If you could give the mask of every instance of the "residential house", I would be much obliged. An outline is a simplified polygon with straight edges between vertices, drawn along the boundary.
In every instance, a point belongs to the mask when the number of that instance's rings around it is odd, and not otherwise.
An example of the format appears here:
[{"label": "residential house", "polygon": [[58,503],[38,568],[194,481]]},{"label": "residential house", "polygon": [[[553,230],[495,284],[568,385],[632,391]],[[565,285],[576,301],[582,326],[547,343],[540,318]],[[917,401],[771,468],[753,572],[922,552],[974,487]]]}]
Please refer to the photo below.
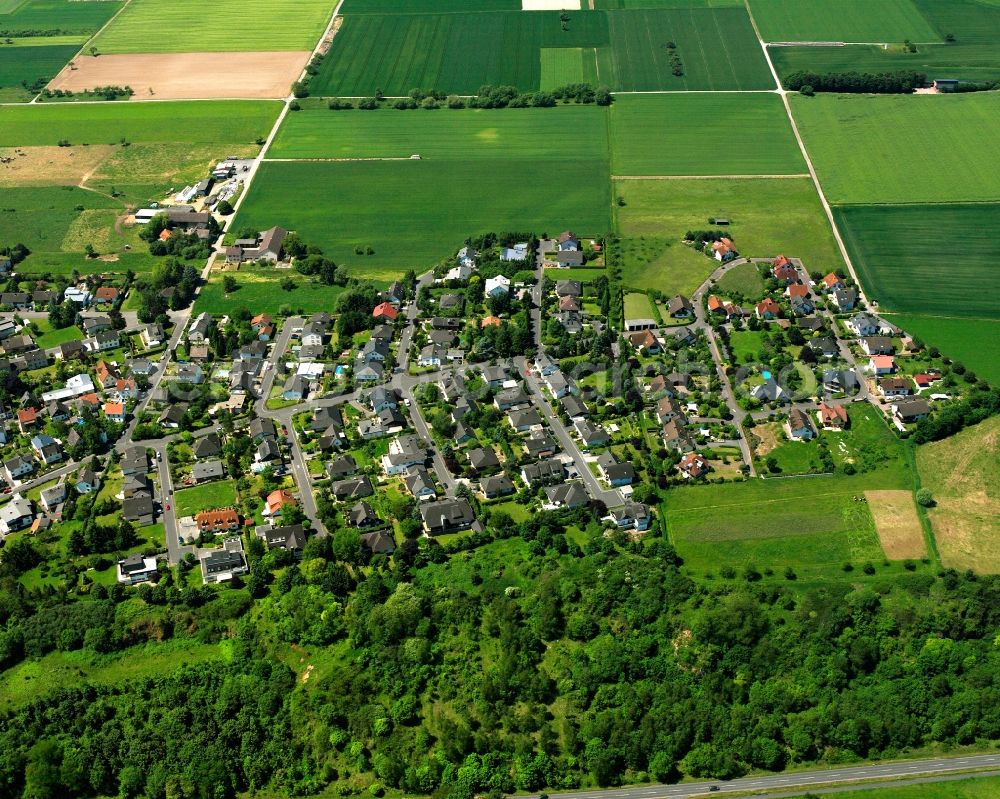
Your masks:
[{"label": "residential house", "polygon": [[152,524],[154,522],[155,514],[152,500],[148,497],[134,497],[123,501],[122,516],[126,520],[143,526]]},{"label": "residential house", "polygon": [[469,450],[467,454],[470,466],[473,470],[480,474],[489,471],[498,470],[501,465],[499,460],[495,452],[492,447],[480,447]]},{"label": "residential house", "polygon": [[0,294],[0,306],[5,306],[17,310],[28,309],[32,303],[32,296],[24,292],[4,292]]},{"label": "residential house", "polygon": [[307,534],[302,524],[273,527],[268,525],[259,525],[255,527],[254,532],[255,536],[263,541],[269,550],[281,549],[292,552],[295,557],[300,557],[307,540]]},{"label": "residential house", "polygon": [[670,317],[675,318],[691,318],[694,314],[694,307],[688,298],[678,294],[673,297],[667,302],[666,309]]},{"label": "residential house", "polygon": [[882,378],[877,381],[878,389],[884,398],[909,396],[912,392],[912,385],[909,379],[901,376],[894,377]]},{"label": "residential house", "polygon": [[255,443],[259,443],[259,441],[265,438],[275,438],[277,434],[277,430],[273,421],[267,418],[261,417],[255,417],[248,426],[248,433]]},{"label": "residential house", "polygon": [[123,478],[122,495],[123,499],[141,496],[145,496],[152,497],[152,485],[145,474],[136,474]]},{"label": "residential house", "polygon": [[863,337],[860,341],[861,348],[867,355],[893,355],[895,351],[895,347],[892,339],[884,336]]},{"label": "residential house", "polygon": [[534,365],[535,369],[540,376],[546,377],[559,370],[558,363],[543,351],[535,356]]},{"label": "residential house", "polygon": [[212,325],[212,316],[206,312],[203,312],[193,321],[188,331],[188,341],[195,342],[202,342],[206,341]]},{"label": "residential house", "polygon": [[235,531],[240,528],[240,518],[238,512],[230,507],[225,509],[204,510],[195,515],[194,519],[200,532],[210,534]]},{"label": "residential house", "polygon": [[751,394],[754,398],[764,403],[773,402],[788,402],[787,392],[773,378],[769,378],[761,384],[756,386],[752,389]]},{"label": "residential house", "polygon": [[789,303],[792,314],[799,317],[805,316],[814,312],[815,307],[812,301],[809,297],[793,296]]},{"label": "residential house", "polygon": [[571,231],[567,230],[560,234],[556,241],[557,249],[562,252],[575,251],[580,250],[579,238]]},{"label": "residential house", "polygon": [[125,449],[120,461],[120,465],[123,475],[128,476],[136,474],[146,474],[149,470],[149,460],[145,448],[138,446],[131,446]]},{"label": "residential house", "polygon": [[635,470],[631,463],[620,463],[610,451],[605,451],[597,460],[598,467],[606,481],[613,487],[617,487],[627,485],[631,485],[635,478]]},{"label": "residential house", "polygon": [[192,447],[192,451],[195,458],[199,460],[203,460],[209,458],[218,457],[222,451],[222,440],[218,433],[213,431],[207,435],[196,439]]},{"label": "residential house", "polygon": [[103,314],[96,314],[83,318],[81,325],[83,331],[86,336],[93,336],[97,334],[112,329],[112,321],[109,315]]},{"label": "residential house", "polygon": [[360,475],[331,483],[330,490],[332,497],[337,501],[354,500],[373,495],[374,491],[371,481],[367,475]]},{"label": "residential house", "polygon": [[508,262],[517,262],[526,260],[529,254],[528,249],[528,242],[515,243],[513,247],[505,247],[501,249],[500,256],[500,260]]},{"label": "residential house", "polygon": [[104,404],[103,409],[104,415],[111,421],[118,424],[124,424],[127,416],[125,405],[120,402],[109,402]]},{"label": "residential house", "polygon": [[865,312],[861,312],[856,314],[845,322],[846,327],[859,337],[878,336],[882,330],[881,322],[875,317]]},{"label": "residential house", "polygon": [[356,369],[354,375],[356,382],[361,383],[374,383],[383,379],[384,373],[384,366],[379,362],[368,362]]},{"label": "residential house", "polygon": [[780,305],[770,297],[767,297],[755,306],[755,312],[758,319],[762,320],[773,319],[779,317],[781,313]]},{"label": "residential house", "polygon": [[55,355],[56,359],[65,361],[83,358],[87,351],[82,341],[75,340],[60,343],[56,348]]},{"label": "residential house", "polygon": [[556,253],[554,261],[558,267],[563,268],[579,267],[585,265],[585,257],[583,252],[579,251],[562,251]]},{"label": "residential house", "polygon": [[457,531],[470,527],[476,519],[472,507],[466,499],[457,499],[439,502],[425,503],[420,509],[424,530],[431,535],[438,535]]},{"label": "residential house", "polygon": [[646,330],[628,334],[628,339],[631,346],[636,350],[647,355],[654,355],[661,352],[661,345],[652,330]]},{"label": "residential house", "polygon": [[355,527],[359,528],[363,528],[381,525],[381,521],[371,506],[366,501],[360,501],[353,506],[347,515],[348,522]]},{"label": "residential house", "polygon": [[298,508],[298,500],[286,489],[277,489],[268,494],[265,500],[265,506],[262,512],[263,516],[272,517],[280,515],[285,507]]},{"label": "residential house", "polygon": [[410,466],[423,465],[427,458],[427,448],[425,443],[416,433],[396,437],[390,444],[388,453],[382,456],[381,462],[383,469],[388,476],[403,474]]},{"label": "residential house", "polygon": [[117,582],[121,584],[132,585],[151,580],[158,572],[156,557],[146,557],[139,553],[135,553],[117,562]]},{"label": "residential house", "polygon": [[158,323],[145,324],[140,331],[140,339],[146,348],[153,348],[162,345],[166,340],[165,332],[162,326]]},{"label": "residential house", "polygon": [[504,474],[500,474],[483,478],[480,483],[480,488],[484,496],[488,499],[493,499],[514,493],[515,487],[509,478]]},{"label": "residential house", "polygon": [[101,480],[90,466],[86,466],[77,476],[74,483],[74,487],[79,494],[87,494],[99,490],[101,484]]},{"label": "residential house", "polygon": [[36,408],[28,408],[18,409],[17,415],[18,426],[21,433],[25,433],[37,424],[40,411]]},{"label": "residential house", "polygon": [[165,408],[161,413],[158,419],[159,424],[164,427],[171,429],[178,429],[183,422],[188,408],[187,403],[176,403]]},{"label": "residential house", "polygon": [[34,519],[34,512],[30,500],[16,493],[5,506],[0,507],[0,540],[11,533],[25,528],[31,525]]},{"label": "residential house", "polygon": [[535,488],[540,485],[544,485],[561,482],[565,479],[565,471],[563,465],[560,461],[551,458],[534,463],[525,464],[522,468],[520,473],[522,481],[530,488]]},{"label": "residential house", "polygon": [[555,285],[555,292],[558,297],[570,296],[575,297],[581,297],[583,293],[581,281],[573,280],[558,280]]},{"label": "residential house", "polygon": [[57,510],[60,505],[64,503],[68,495],[68,485],[61,480],[55,485],[44,489],[40,492],[39,501],[45,511],[51,513]]},{"label": "residential house", "polygon": [[559,302],[558,306],[560,312],[574,312],[579,313],[582,309],[580,299],[577,297],[567,295],[559,298]]},{"label": "residential house", "polygon": [[610,442],[610,437],[604,429],[586,419],[582,419],[574,422],[574,428],[581,440],[584,449],[589,449],[595,447],[604,446]]},{"label": "residential house", "polygon": [[590,498],[582,482],[578,481],[571,482],[545,488],[546,501],[550,506],[571,509],[587,505]]},{"label": "residential house", "polygon": [[684,451],[693,447],[693,441],[691,437],[684,427],[680,419],[676,418],[669,421],[664,425],[662,430],[664,445],[667,449],[677,452]]},{"label": "residential house", "polygon": [[543,379],[554,399],[560,399],[568,395],[576,392],[576,386],[572,379],[567,377],[560,371],[555,371]]},{"label": "residential house", "polygon": [[822,281],[824,288],[828,291],[834,292],[845,288],[842,278],[835,273],[830,273],[825,275]]},{"label": "residential house", "polygon": [[652,516],[649,506],[643,503],[635,502],[626,502],[624,506],[611,512],[611,518],[619,528],[631,528],[637,531],[644,531],[648,529]]},{"label": "residential house", "polygon": [[323,345],[327,332],[326,326],[319,322],[309,321],[303,328],[301,339],[302,345]]},{"label": "residential house", "polygon": [[839,347],[836,340],[828,336],[818,338],[809,340],[808,345],[813,352],[819,357],[830,359],[836,357],[839,353]]},{"label": "residential house", "polygon": [[422,368],[437,368],[447,361],[447,348],[443,346],[431,343],[423,347],[420,351],[418,358],[418,366]]},{"label": "residential house", "polygon": [[534,458],[548,458],[559,451],[559,447],[555,439],[548,433],[543,430],[536,430],[529,435],[523,442],[526,451],[528,455]]},{"label": "residential house", "polygon": [[222,548],[211,550],[200,555],[202,576],[205,583],[218,582],[226,582],[238,575],[245,574],[248,570],[241,538],[237,537],[232,537],[224,540]]},{"label": "residential house", "polygon": [[684,477],[690,479],[696,479],[705,475],[711,470],[708,461],[701,455],[695,452],[688,452],[681,460],[678,467]]},{"label": "residential house", "polygon": [[192,479],[197,483],[201,483],[225,477],[225,470],[222,461],[217,459],[196,462],[192,465],[191,474]]},{"label": "residential house", "polygon": [[711,248],[713,256],[718,262],[727,262],[737,257],[738,253],[732,240],[727,237],[722,237],[720,240],[712,243]]},{"label": "residential house", "polygon": [[928,416],[930,412],[930,405],[926,400],[919,398],[914,398],[900,401],[892,404],[893,415],[900,421],[907,424],[916,422]]},{"label": "residential house", "polygon": [[530,403],[530,398],[525,391],[523,387],[519,384],[518,386],[498,392],[494,398],[494,405],[501,411],[506,411]]},{"label": "residential house", "polygon": [[818,409],[818,416],[821,426],[825,428],[846,429],[849,425],[849,416],[846,407],[841,404],[828,404],[821,402]]},{"label": "residential house", "polygon": [[885,375],[893,373],[896,369],[894,357],[885,355],[878,355],[869,357],[869,369],[877,376]]},{"label": "residential house", "polygon": [[560,401],[562,408],[571,420],[584,419],[589,417],[590,413],[588,407],[581,399],[573,395],[568,395],[563,397]]},{"label": "residential house", "polygon": [[377,304],[372,313],[373,318],[379,322],[391,323],[395,321],[398,315],[398,311],[395,306],[387,302]]},{"label": "residential house", "polygon": [[484,292],[485,296],[495,298],[508,295],[510,290],[511,280],[503,275],[497,275],[486,280],[484,286]]},{"label": "residential house", "polygon": [[360,536],[362,546],[369,550],[372,555],[385,555],[393,553],[396,547],[395,540],[391,534],[383,530],[365,533]]},{"label": "residential house", "polygon": [[4,462],[4,470],[6,477],[8,483],[12,484],[21,478],[31,474],[35,471],[36,466],[34,462],[31,458],[19,455],[15,455]]},{"label": "residential house", "polygon": [[283,460],[277,442],[276,438],[264,438],[258,442],[255,450],[253,463],[251,465],[251,471],[258,474],[270,467],[276,467],[283,464]]},{"label": "residential house", "polygon": [[286,401],[300,401],[306,398],[309,392],[309,380],[301,374],[294,374],[287,379],[284,385],[282,393],[282,398]]},{"label": "residential house", "polygon": [[845,288],[835,290],[830,296],[831,303],[840,311],[845,312],[851,310],[855,307],[858,299],[858,295],[855,289]]},{"label": "residential house", "polygon": [[470,265],[460,263],[459,265],[448,270],[444,277],[444,281],[458,281],[460,282],[468,280],[472,275],[474,267]]},{"label": "residential house", "polygon": [[42,434],[31,437],[31,445],[42,462],[48,465],[63,460],[63,451],[61,446],[54,439],[47,435]]},{"label": "residential house", "polygon": [[327,476],[332,480],[337,480],[352,475],[357,472],[358,468],[355,459],[349,454],[345,454],[327,463],[325,469]]},{"label": "residential house", "polygon": [[404,483],[412,496],[420,502],[432,500],[436,497],[436,491],[433,480],[425,467],[421,466],[412,466],[407,469],[404,479]]},{"label": "residential house", "polygon": [[790,438],[794,440],[811,440],[816,436],[816,432],[805,411],[797,407],[793,407],[790,411],[786,429]]},{"label": "residential house", "polygon": [[663,396],[657,403],[656,410],[657,419],[660,424],[664,424],[673,419],[678,419],[682,422],[686,422],[686,418],[683,410],[679,402],[671,395]]},{"label": "residential house", "polygon": [[458,252],[456,258],[459,265],[471,270],[477,267],[478,252],[470,246],[463,246]]},{"label": "residential house", "polygon": [[823,376],[823,384],[825,389],[837,393],[843,393],[847,394],[852,392],[858,388],[859,382],[857,376],[854,371],[848,370],[826,370]]}]

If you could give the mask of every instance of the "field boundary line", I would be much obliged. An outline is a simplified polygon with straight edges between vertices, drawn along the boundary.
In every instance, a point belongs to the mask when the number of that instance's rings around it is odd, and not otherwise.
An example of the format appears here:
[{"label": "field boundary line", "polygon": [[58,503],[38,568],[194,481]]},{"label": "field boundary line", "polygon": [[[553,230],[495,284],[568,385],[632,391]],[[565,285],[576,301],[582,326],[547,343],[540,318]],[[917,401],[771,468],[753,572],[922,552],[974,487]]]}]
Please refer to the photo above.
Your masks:
[{"label": "field boundary line", "polygon": [[612,175],[612,180],[631,181],[656,180],[670,181],[675,180],[715,180],[719,179],[732,180],[783,179],[807,179],[811,177],[808,173],[800,173],[796,174],[734,174],[712,175]]},{"label": "field boundary line", "polygon": [[413,159],[407,156],[395,156],[393,157],[349,157],[337,158],[333,157],[271,158],[260,158],[259,160],[263,163],[328,162],[358,162],[381,161],[416,161],[424,159]]},{"label": "field boundary line", "polygon": [[865,293],[864,287],[860,280],[835,219],[831,206],[826,197],[807,148],[799,130],[788,99],[788,92],[783,87],[766,45],[762,38],[750,7],[749,0],[744,0],[744,5],[750,18],[751,24],[761,46],[765,59],[777,85],[777,91],[781,98],[791,127],[824,210],[842,257],[852,278],[857,286],[859,297],[868,307],[873,307]]}]

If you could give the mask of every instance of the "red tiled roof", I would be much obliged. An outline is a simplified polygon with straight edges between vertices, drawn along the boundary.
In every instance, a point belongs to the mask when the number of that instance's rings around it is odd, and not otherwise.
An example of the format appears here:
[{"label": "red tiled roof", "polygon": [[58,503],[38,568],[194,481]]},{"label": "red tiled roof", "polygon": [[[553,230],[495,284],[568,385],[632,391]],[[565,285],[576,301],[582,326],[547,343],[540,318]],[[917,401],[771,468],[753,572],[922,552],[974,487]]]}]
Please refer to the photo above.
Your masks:
[{"label": "red tiled roof", "polygon": [[385,317],[389,319],[395,320],[398,312],[394,306],[387,302],[383,302],[376,306],[373,311],[373,317]]}]

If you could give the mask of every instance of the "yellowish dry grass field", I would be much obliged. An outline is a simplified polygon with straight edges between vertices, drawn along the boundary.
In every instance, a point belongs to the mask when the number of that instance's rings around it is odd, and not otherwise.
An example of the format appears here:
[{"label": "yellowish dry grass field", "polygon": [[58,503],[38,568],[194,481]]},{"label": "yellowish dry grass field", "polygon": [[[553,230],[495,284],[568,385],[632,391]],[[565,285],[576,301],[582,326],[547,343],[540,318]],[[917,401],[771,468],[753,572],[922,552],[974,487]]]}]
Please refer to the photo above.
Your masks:
[{"label": "yellowish dry grass field", "polygon": [[117,148],[111,145],[91,145],[86,147],[69,147],[47,146],[8,148],[0,148],[0,186],[9,187],[18,186],[77,185]]},{"label": "yellowish dry grass field", "polygon": [[937,504],[929,513],[943,565],[960,569],[972,569],[981,573],[1000,573],[1000,417],[994,417],[949,439],[921,446],[918,451],[917,462],[922,484],[932,491]]},{"label": "yellowish dry grass field", "polygon": [[926,546],[920,521],[917,515],[912,493],[904,490],[878,490],[865,492],[871,512],[874,518],[878,535],[886,556],[891,560],[917,559],[926,555]]}]

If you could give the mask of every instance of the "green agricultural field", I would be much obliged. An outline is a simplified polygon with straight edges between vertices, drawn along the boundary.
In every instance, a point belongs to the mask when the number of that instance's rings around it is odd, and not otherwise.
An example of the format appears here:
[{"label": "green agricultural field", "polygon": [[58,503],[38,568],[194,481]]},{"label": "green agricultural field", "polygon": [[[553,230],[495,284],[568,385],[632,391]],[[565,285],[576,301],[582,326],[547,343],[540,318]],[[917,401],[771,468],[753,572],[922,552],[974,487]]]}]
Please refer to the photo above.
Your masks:
[{"label": "green agricultural field", "polygon": [[743,0],[596,0],[595,5],[598,9],[618,10],[623,9],[658,9],[662,8],[673,9],[703,8],[720,8],[735,7],[744,8]]},{"label": "green agricultural field", "polygon": [[[196,302],[196,313],[231,314],[236,310],[244,308],[254,313],[266,313],[277,314],[284,308],[309,314],[321,311],[331,311],[343,288],[323,285],[297,273],[277,272],[273,269],[243,266],[238,273],[228,273],[236,279],[239,287],[235,292],[226,295],[222,281],[222,275],[216,271],[212,273],[208,282],[201,289]],[[290,290],[282,289],[281,282],[289,277],[296,286]]]},{"label": "green agricultural field", "polygon": [[[210,14],[205,13],[205,5],[195,0],[181,0],[168,4],[152,0],[132,0],[125,11],[92,43],[103,53],[132,53],[293,51],[311,51],[328,25],[333,6],[323,0],[217,0],[212,5]],[[238,21],[238,24],[220,25],[220,20]]]},{"label": "green agricultural field", "polygon": [[574,83],[588,83],[592,85],[598,85],[597,62],[597,48],[576,48],[561,47],[557,48],[541,48],[540,53],[541,62],[540,73],[540,90],[548,91]]},{"label": "green agricultural field", "polygon": [[756,302],[763,298],[765,291],[764,281],[756,264],[743,264],[728,271],[716,284],[716,293],[727,297],[740,296],[744,302]]},{"label": "green agricultural field", "polygon": [[707,94],[686,94],[619,96],[611,107],[612,172],[616,175],[659,175],[800,174],[805,172],[805,165],[780,98],[772,94],[737,94],[726,98],[727,113],[719,114],[719,95]]},{"label": "green agricultural field", "polygon": [[570,105],[539,109],[400,111],[389,109],[374,111],[354,111],[304,110],[287,116],[268,154],[275,158],[405,158],[417,153],[426,161],[473,161],[503,158],[538,160],[542,164],[566,161],[606,161],[608,152],[607,109],[595,106]]},{"label": "green agricultural field", "polygon": [[39,80],[53,78],[79,50],[79,44],[55,44],[32,47],[0,45],[0,101],[17,102],[30,100],[34,93],[24,88],[21,82],[25,82],[30,86]]},{"label": "green agricultural field", "polygon": [[911,41],[918,42],[939,41],[939,37],[911,0],[879,0],[876,4],[865,0],[749,0],[749,6],[764,41],[794,41],[798,42],[829,41],[874,43]]},{"label": "green agricultural field", "polygon": [[[994,234],[993,225],[1000,216],[1000,204],[950,204],[946,205],[847,206],[835,208],[837,222],[869,297],[877,300],[884,310],[956,317],[976,317],[1000,320],[1000,294],[987,288],[1000,282],[1000,244]],[[956,242],[960,242],[960,251],[956,251]]]},{"label": "green agricultural field", "polygon": [[912,0],[914,4],[933,28],[940,39],[949,34],[955,38],[954,43],[918,44],[918,53],[910,53],[900,46],[883,47],[861,45],[842,47],[777,47],[770,50],[775,67],[782,77],[797,70],[810,69],[821,72],[849,71],[853,70],[877,72],[905,69],[925,71],[929,78],[950,77],[966,80],[994,80],[1000,77],[1000,48],[996,47],[995,32],[1000,29],[1000,6],[990,0]]},{"label": "green agricultural field", "polygon": [[994,134],[1000,121],[1000,106],[994,93],[904,96],[828,95],[791,97],[793,113],[830,203],[904,203],[1000,200],[1000,181],[994,166],[1000,159],[1000,139]]},{"label": "green agricultural field", "polygon": [[902,468],[849,477],[840,475],[788,480],[754,480],[747,483],[685,487],[671,492],[666,515],[668,534],[689,568],[698,572],[715,572],[720,566],[770,568],[779,576],[788,565],[805,578],[836,577],[845,561],[858,567],[868,561],[879,563],[884,557],[868,506],[854,499],[865,491],[880,488],[910,489],[910,475]]},{"label": "green agricultural field", "polygon": [[[971,777],[959,779],[947,779],[939,782],[896,787],[852,788],[850,794],[857,799],[992,799],[1000,794],[1000,777]],[[794,799],[806,799],[805,795]]]},{"label": "green agricultural field", "polygon": [[341,13],[348,15],[362,14],[415,13],[443,13],[485,11],[521,11],[521,0],[345,0]]},{"label": "green agricultural field", "polygon": [[719,264],[681,242],[686,231],[710,229],[709,218],[723,215],[731,220],[728,232],[741,254],[753,257],[766,257],[782,253],[803,258],[808,269],[826,272],[844,265],[811,181],[807,178],[793,179],[616,181],[613,191],[626,205],[615,208],[617,232],[622,236],[624,257],[623,282],[626,287],[659,289],[669,295],[679,292],[690,295]]},{"label": "green agricultural field", "polygon": [[194,515],[201,511],[234,506],[236,502],[236,493],[234,481],[229,480],[208,483],[194,487],[176,491],[174,495],[175,512],[178,517]]},{"label": "green agricultural field", "polygon": [[[64,138],[72,145],[88,144],[117,144],[123,138],[132,143],[167,142],[193,144],[248,144],[268,134],[282,106],[277,101],[190,101],[138,104],[110,103],[15,106],[0,106],[0,147],[54,145]],[[229,153],[219,152],[220,159]]]},{"label": "green agricultural field", "polygon": [[56,35],[80,34],[88,37],[99,29],[124,5],[116,0],[92,0],[85,2],[78,0],[28,0],[24,2],[4,3],[0,8],[0,12],[6,7],[15,9],[10,13],[0,13],[0,34],[6,36],[35,35],[40,31],[52,32]]},{"label": "green agricultural field", "polygon": [[1000,386],[1000,320],[991,320],[943,317],[917,314],[891,314],[887,317],[894,323],[926,343],[937,347],[945,355],[964,364],[995,386]]},{"label": "green agricultural field", "polygon": [[[745,10],[740,8],[685,8],[607,12],[613,58],[610,64],[600,62],[602,82],[624,91],[687,90],[742,90],[774,88],[774,82]],[[674,41],[683,64],[683,76],[673,75],[668,51],[665,44]]]},{"label": "green agricultural field", "polygon": [[[314,163],[264,163],[241,209],[235,227],[248,225],[262,229],[276,224],[299,232],[304,240],[322,247],[329,256],[359,274],[388,280],[410,268],[421,270],[453,252],[470,235],[492,231],[514,230],[546,232],[570,228],[584,235],[598,235],[610,227],[610,196],[606,161],[563,161],[542,180],[537,180],[542,160],[510,160]],[[355,247],[374,249],[374,256],[356,256]]]}]

